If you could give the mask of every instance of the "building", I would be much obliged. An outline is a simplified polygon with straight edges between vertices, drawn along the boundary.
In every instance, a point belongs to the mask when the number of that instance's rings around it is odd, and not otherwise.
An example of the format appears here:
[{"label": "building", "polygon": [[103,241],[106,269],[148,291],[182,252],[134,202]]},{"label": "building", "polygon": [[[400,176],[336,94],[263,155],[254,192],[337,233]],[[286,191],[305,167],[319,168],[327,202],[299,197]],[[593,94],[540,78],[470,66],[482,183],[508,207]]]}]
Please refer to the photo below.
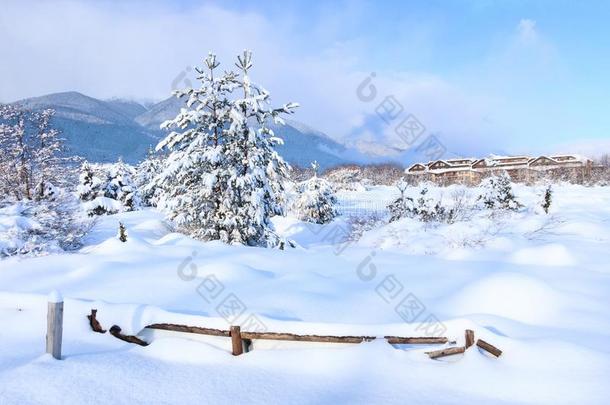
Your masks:
[{"label": "building", "polygon": [[583,182],[591,176],[592,160],[576,155],[553,155],[536,157],[524,156],[492,156],[481,159],[473,159],[465,158],[433,161],[426,163],[416,163],[409,167],[405,172],[416,180],[427,180],[442,184],[452,184],[456,183],[469,184],[477,184],[485,177],[506,172],[515,182],[529,182],[543,177],[550,176],[564,180],[579,182]]}]

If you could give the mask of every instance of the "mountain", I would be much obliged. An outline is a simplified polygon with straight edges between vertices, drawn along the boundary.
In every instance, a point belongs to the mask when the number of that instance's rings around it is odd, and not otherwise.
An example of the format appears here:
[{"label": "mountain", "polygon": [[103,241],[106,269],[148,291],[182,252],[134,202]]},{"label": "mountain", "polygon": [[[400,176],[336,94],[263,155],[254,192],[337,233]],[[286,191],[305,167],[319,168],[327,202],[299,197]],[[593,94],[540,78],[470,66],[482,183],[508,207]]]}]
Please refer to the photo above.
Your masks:
[{"label": "mountain", "polygon": [[[286,125],[280,126],[274,124],[271,127],[277,136],[284,140],[284,144],[276,147],[279,154],[292,165],[307,167],[316,159],[322,169],[349,162],[343,156],[346,152],[346,148],[324,134],[296,121],[286,120]],[[160,137],[164,134],[159,129],[160,124],[169,119],[174,118],[184,105],[184,101],[175,97],[171,97],[152,106],[146,112],[135,118],[135,121]]]},{"label": "mountain", "polygon": [[35,111],[50,108],[54,109],[56,113],[52,124],[62,132],[62,137],[66,139],[66,145],[69,153],[81,156],[92,162],[114,162],[121,156],[128,163],[136,163],[145,156],[149,146],[154,145],[158,142],[158,136],[137,124],[131,116],[135,110],[133,104],[127,108],[125,102],[109,101],[103,101],[75,92],[65,92],[21,100],[15,103]]},{"label": "mountain", "polygon": [[[172,97],[147,107],[134,101],[120,99],[100,100],[75,92],[63,92],[21,100],[15,103],[32,110],[55,109],[54,126],[59,129],[66,140],[68,151],[93,162],[115,162],[120,156],[128,163],[134,164],[144,158],[149,147],[156,145],[167,133],[159,128],[161,123],[174,117],[184,105],[183,100]],[[277,147],[277,151],[292,165],[307,167],[316,159],[322,169],[359,160],[353,151],[324,134],[296,121],[288,120],[284,126],[271,125],[275,134],[284,140],[284,144]]]}]

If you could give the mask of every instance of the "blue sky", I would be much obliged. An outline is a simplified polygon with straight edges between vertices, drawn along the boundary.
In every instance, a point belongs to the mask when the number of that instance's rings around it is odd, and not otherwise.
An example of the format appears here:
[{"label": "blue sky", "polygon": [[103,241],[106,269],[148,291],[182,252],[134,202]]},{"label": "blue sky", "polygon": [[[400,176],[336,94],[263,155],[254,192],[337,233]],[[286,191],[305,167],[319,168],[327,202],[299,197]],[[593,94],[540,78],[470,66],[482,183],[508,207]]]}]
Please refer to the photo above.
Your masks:
[{"label": "blue sky", "polygon": [[610,116],[607,112],[610,90],[610,2],[526,1],[421,1],[274,2],[270,1],[179,2],[36,2],[8,0],[0,11],[0,54],[8,56],[0,68],[0,100],[6,101],[58,91],[75,90],[97,97],[135,97],[141,99],[162,99],[169,95],[172,81],[187,67],[199,63],[209,50],[217,52],[228,68],[234,55],[248,47],[256,53],[254,78],[270,90],[276,102],[299,101],[303,106],[295,118],[362,149],[387,153],[384,147],[404,147],[396,136],[393,125],[382,122],[374,113],[378,100],[367,104],[355,97],[355,88],[372,72],[376,73],[375,85],[381,97],[391,95],[424,124],[428,133],[436,134],[454,154],[585,152],[610,151]]}]

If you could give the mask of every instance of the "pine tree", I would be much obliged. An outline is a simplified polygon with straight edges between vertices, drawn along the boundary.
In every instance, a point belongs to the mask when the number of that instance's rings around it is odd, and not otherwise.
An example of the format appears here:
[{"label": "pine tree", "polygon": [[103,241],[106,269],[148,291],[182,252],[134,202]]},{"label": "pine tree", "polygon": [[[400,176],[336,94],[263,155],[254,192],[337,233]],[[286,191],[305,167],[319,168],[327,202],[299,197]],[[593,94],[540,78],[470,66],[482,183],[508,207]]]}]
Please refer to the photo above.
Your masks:
[{"label": "pine tree", "polygon": [[155,153],[154,149],[149,148],[146,158],[136,167],[135,184],[143,205],[148,206],[156,206],[161,192],[161,190],[155,182],[155,178],[159,172],[163,164],[161,156]]},{"label": "pine tree", "polygon": [[337,199],[335,192],[331,184],[327,180],[317,177],[317,173],[319,166],[315,160],[312,164],[314,174],[312,178],[299,184],[296,189],[298,196],[294,204],[294,208],[300,220],[320,224],[325,224],[331,222],[337,215],[336,207]]},{"label": "pine tree", "polygon": [[542,202],[541,206],[546,214],[548,214],[551,206],[552,200],[552,187],[549,185],[545,190],[543,202]]},{"label": "pine tree", "polygon": [[252,54],[246,51],[235,64],[241,72],[241,76],[229,71],[215,77],[219,64],[212,53],[205,60],[206,68],[197,69],[201,87],[174,92],[176,96],[186,98],[186,105],[175,119],[165,122],[162,127],[175,129],[157,146],[157,150],[167,148],[171,152],[165,163],[163,172],[154,181],[164,191],[158,205],[167,210],[170,217],[192,236],[206,240],[220,240],[226,243],[256,246],[275,246],[279,241],[273,230],[270,217],[283,213],[284,195],[284,183],[287,179],[289,167],[273,148],[281,141],[268,126],[271,120],[278,124],[284,124],[279,115],[291,112],[298,105],[289,104],[277,109],[267,107],[270,95],[266,90],[251,83],[248,75],[252,65]]},{"label": "pine tree", "polygon": [[123,223],[121,222],[119,222],[119,226],[118,237],[121,242],[127,242],[127,231]]},{"label": "pine tree", "polygon": [[102,186],[102,180],[97,176],[92,167],[86,160],[81,166],[81,172],[79,176],[79,183],[77,187],[77,192],[78,196],[81,201],[91,201],[100,195],[101,190]]},{"label": "pine tree", "polygon": [[140,206],[140,200],[133,178],[133,170],[123,162],[121,157],[118,161],[116,164],[112,165],[108,173],[107,182],[104,195],[105,197],[119,201],[122,206],[124,211],[132,211],[138,209]]},{"label": "pine tree", "polygon": [[489,209],[512,210],[518,210],[522,205],[517,200],[513,192],[511,179],[509,175],[503,172],[501,175],[487,178],[482,184],[482,188],[484,189],[484,193],[479,196],[479,200],[483,202],[484,207]]}]

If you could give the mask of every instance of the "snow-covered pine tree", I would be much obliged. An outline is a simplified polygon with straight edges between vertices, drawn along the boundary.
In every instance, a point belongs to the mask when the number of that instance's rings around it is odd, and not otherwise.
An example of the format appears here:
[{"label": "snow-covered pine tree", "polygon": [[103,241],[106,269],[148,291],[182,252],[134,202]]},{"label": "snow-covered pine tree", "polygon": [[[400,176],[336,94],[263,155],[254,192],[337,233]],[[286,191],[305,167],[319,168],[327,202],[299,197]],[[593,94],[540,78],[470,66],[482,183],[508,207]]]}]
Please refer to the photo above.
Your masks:
[{"label": "snow-covered pine tree", "polygon": [[158,174],[162,166],[162,159],[160,155],[155,153],[154,149],[149,148],[146,158],[138,164],[135,170],[135,183],[139,195],[141,199],[141,203],[146,206],[156,206],[161,190],[157,185],[155,181],[155,178]]},{"label": "snow-covered pine tree", "polygon": [[504,171],[501,175],[490,177],[484,180],[481,186],[484,190],[483,194],[479,196],[479,200],[483,203],[484,207],[490,209],[513,210],[518,210],[522,205],[517,200],[512,189],[512,184],[510,176]]},{"label": "snow-covered pine tree", "polygon": [[121,158],[119,158],[118,162],[111,166],[108,175],[108,179],[105,191],[105,197],[120,201],[124,211],[132,211],[138,209],[141,205],[139,196],[133,178],[133,171],[131,167],[125,164]]},{"label": "snow-covered pine tree", "polygon": [[86,161],[81,165],[81,171],[79,177],[79,183],[77,187],[77,192],[78,196],[81,201],[91,201],[97,197],[101,194],[102,186],[102,181],[96,174],[92,166]]},{"label": "snow-covered pine tree", "polygon": [[117,236],[120,241],[124,243],[127,242],[128,236],[126,228],[122,222],[119,222],[119,228]]},{"label": "snow-covered pine tree", "polygon": [[293,209],[301,220],[319,224],[325,224],[331,222],[337,215],[336,205],[337,203],[337,198],[331,183],[324,179],[317,177],[317,172],[319,168],[318,162],[313,162],[312,167],[314,171],[313,177],[298,184],[296,189],[298,196],[294,203]]},{"label": "snow-covered pine tree", "polygon": [[206,240],[220,240],[226,243],[274,247],[280,242],[273,230],[271,216],[283,213],[284,195],[284,184],[289,168],[273,147],[281,141],[268,126],[270,119],[277,124],[284,124],[279,115],[291,112],[298,105],[291,103],[277,109],[268,108],[270,94],[262,88],[251,83],[248,74],[252,66],[252,54],[246,50],[235,65],[241,70],[241,76],[229,71],[215,77],[215,70],[219,65],[214,54],[210,54],[205,60],[206,68],[197,69],[200,88],[176,91],[174,95],[186,98],[186,105],[175,119],[165,122],[162,127],[175,129],[157,146],[157,150],[167,148],[171,152],[164,165],[164,171],[154,180],[164,191],[158,205],[167,210],[170,218],[174,220],[187,232],[195,237]]},{"label": "snow-covered pine tree", "polygon": [[544,194],[543,200],[541,204],[541,206],[546,214],[548,214],[552,203],[552,189],[551,185],[550,185],[546,187]]},{"label": "snow-covered pine tree", "polygon": [[408,187],[408,184],[403,177],[394,185],[399,189],[400,196],[387,206],[390,216],[389,222],[393,222],[400,219],[405,217],[410,216],[413,206],[414,202],[412,198],[405,196],[405,193]]}]

